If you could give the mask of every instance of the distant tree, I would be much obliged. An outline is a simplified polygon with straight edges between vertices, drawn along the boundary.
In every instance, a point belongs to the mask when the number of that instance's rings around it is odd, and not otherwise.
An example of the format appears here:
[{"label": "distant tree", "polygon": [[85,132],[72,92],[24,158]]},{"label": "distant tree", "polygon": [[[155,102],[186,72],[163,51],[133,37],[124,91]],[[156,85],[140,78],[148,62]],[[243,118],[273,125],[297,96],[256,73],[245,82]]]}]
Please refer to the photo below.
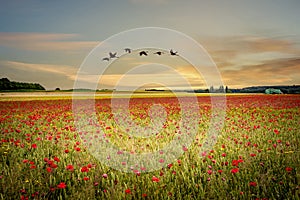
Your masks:
[{"label": "distant tree", "polygon": [[60,91],[60,88],[57,88],[54,90],[59,91]]},{"label": "distant tree", "polygon": [[224,93],[224,86],[222,84],[219,88],[218,92],[223,93]]},{"label": "distant tree", "polygon": [[233,91],[232,90],[228,88],[228,86],[225,87],[225,92],[228,93],[232,93]]},{"label": "distant tree", "polygon": [[3,78],[1,79],[0,80],[0,89],[9,88],[10,86],[10,82],[7,78]]},{"label": "distant tree", "polygon": [[213,93],[214,91],[214,87],[212,85],[209,90],[210,93]]}]

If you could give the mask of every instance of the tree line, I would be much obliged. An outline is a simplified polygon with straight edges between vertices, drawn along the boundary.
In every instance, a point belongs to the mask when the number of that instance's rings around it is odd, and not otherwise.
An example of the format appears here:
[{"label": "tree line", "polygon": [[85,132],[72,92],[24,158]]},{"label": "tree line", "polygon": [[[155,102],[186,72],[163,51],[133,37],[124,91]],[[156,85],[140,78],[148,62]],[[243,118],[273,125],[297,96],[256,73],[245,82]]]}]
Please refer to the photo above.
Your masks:
[{"label": "tree line", "polygon": [[230,88],[227,86],[222,86],[216,87],[212,86],[211,85],[209,89],[200,89],[194,90],[194,92],[199,93],[267,93],[266,90],[268,90],[272,89],[273,91],[276,90],[281,91],[276,93],[291,94],[300,94],[300,85],[293,85],[291,86],[256,86],[246,87],[238,89]]},{"label": "tree line", "polygon": [[5,78],[1,78],[0,81],[0,90],[3,91],[8,91],[25,90],[45,90],[45,88],[41,85],[37,83],[28,83],[20,82],[10,81],[9,79]]}]

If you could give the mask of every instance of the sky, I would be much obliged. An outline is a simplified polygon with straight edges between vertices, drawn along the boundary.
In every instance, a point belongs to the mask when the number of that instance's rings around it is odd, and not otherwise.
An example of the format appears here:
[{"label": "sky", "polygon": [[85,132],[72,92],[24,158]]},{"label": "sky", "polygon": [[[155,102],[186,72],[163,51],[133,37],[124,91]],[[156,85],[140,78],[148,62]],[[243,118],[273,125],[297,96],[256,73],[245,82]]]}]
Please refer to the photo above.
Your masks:
[{"label": "sky", "polygon": [[[84,1],[76,0],[47,1],[37,0],[0,0],[0,60],[1,78],[6,77],[12,81],[29,82],[35,82],[39,83],[49,90],[57,88],[66,89],[73,88],[85,63],[89,63],[90,55],[95,49],[100,48],[103,52],[97,51],[100,59],[92,63],[100,67],[105,63],[107,70],[101,74],[95,72],[94,79],[90,78],[79,80],[88,82],[92,80],[99,81],[96,88],[113,88],[127,86],[135,88],[144,87],[154,87],[161,85],[172,88],[182,88],[186,86],[181,76],[194,88],[200,88],[210,87],[208,79],[213,79],[206,71],[215,70],[210,68],[202,68],[199,73],[186,57],[182,57],[184,50],[186,55],[192,55],[199,60],[203,59],[187,45],[174,37],[165,38],[158,33],[155,48],[143,47],[117,40],[119,34],[129,30],[146,27],[159,27],[181,33],[202,46],[203,50],[200,54],[206,52],[219,73],[223,84],[231,88],[238,88],[259,85],[300,85],[300,28],[299,24],[300,14],[300,0],[211,0],[207,1],[201,0],[89,0]],[[120,57],[106,63],[102,59],[111,51],[116,51]],[[137,48],[130,54],[124,54],[122,44],[131,44],[131,48]],[[179,56],[171,59],[168,51],[175,47],[182,47],[177,49]],[[147,57],[140,57],[138,52],[146,48],[151,55]],[[158,50],[163,50],[165,54],[159,58],[152,53]],[[146,35],[137,35],[129,40],[143,40]],[[169,47],[160,48],[160,42],[168,41]],[[129,78],[126,82],[120,81],[127,73]],[[113,41],[120,43],[113,46],[108,45]],[[203,61],[201,65],[207,65]]]}]

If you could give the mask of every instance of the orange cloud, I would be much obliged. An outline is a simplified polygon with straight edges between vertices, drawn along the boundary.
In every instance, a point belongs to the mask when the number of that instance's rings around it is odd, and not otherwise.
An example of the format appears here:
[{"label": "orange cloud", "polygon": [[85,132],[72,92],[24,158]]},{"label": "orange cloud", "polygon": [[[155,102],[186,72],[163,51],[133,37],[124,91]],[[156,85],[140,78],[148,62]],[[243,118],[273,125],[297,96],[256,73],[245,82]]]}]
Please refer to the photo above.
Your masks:
[{"label": "orange cloud", "polygon": [[241,87],[259,85],[291,85],[300,83],[300,58],[295,59],[294,58],[290,59],[280,59],[268,61],[262,64],[242,66],[240,69],[232,70],[234,69],[224,70],[221,71],[222,77],[226,85],[230,85],[232,87]]},{"label": "orange cloud", "polygon": [[0,35],[0,46],[4,46],[12,48],[27,50],[34,51],[74,51],[90,49],[94,48],[100,42],[92,41],[80,41],[74,40],[79,35],[75,34],[62,34],[50,33],[52,34],[46,33],[5,33],[1,32]]},{"label": "orange cloud", "polygon": [[220,70],[224,83],[225,84],[231,87],[242,87],[254,85],[275,85],[282,84],[286,85],[293,84],[300,84],[300,61],[300,50],[296,43],[297,42],[282,38],[272,38],[253,36],[238,36],[236,37],[230,37],[208,38],[202,42],[203,44]]},{"label": "orange cloud", "polygon": [[74,80],[77,73],[77,69],[71,66],[67,65],[61,65],[43,64],[29,63],[10,61],[3,61],[2,60],[1,65],[20,70],[29,71],[33,71],[34,73],[45,72],[52,74],[57,74],[66,76],[68,79],[73,80]]}]

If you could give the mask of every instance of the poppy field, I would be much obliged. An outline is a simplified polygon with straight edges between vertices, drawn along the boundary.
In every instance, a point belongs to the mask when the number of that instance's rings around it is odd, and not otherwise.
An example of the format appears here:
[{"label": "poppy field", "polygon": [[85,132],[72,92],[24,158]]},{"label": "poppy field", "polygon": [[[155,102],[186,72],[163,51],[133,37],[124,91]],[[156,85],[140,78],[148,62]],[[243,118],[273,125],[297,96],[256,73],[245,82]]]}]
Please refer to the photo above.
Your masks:
[{"label": "poppy field", "polygon": [[[214,145],[209,151],[203,152],[201,148],[210,125],[211,111],[211,102],[209,96],[198,96],[199,115],[197,132],[190,146],[182,146],[183,154],[171,162],[167,162],[163,159],[157,160],[163,167],[154,171],[147,171],[147,166],[135,169],[128,173],[107,166],[103,160],[96,159],[89,151],[87,144],[81,137],[84,132],[79,131],[75,124],[72,106],[72,99],[68,98],[42,99],[12,99],[0,101],[0,128],[1,132],[0,143],[0,199],[300,199],[300,95],[256,95],[226,95],[226,114],[223,127]],[[135,154],[158,151],[172,140],[175,134],[188,134],[178,132],[179,123],[181,116],[181,109],[177,97],[146,97],[130,99],[129,110],[129,118],[134,122],[143,126],[151,124],[148,109],[155,104],[161,104],[165,110],[166,118],[161,131],[147,138],[140,138],[129,134],[127,129],[122,130],[117,127],[111,108],[111,99],[95,99],[95,107],[98,123],[94,128],[95,132],[101,129],[99,137],[112,143],[122,150]],[[91,99],[79,99],[82,106]],[[186,103],[189,104],[189,97],[186,97]]]}]

